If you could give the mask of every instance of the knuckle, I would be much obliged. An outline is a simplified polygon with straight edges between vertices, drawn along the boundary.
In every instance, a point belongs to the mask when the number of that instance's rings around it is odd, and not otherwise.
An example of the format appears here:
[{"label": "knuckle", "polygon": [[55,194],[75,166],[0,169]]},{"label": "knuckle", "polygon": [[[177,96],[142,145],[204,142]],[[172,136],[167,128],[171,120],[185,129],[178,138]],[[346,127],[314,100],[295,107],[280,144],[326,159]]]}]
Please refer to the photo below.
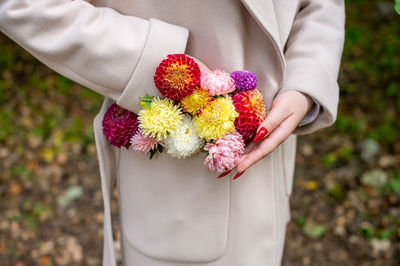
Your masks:
[{"label": "knuckle", "polygon": [[278,127],[279,123],[276,119],[271,119],[267,121],[267,128],[271,131],[276,128]]},{"label": "knuckle", "polygon": [[278,141],[278,145],[280,145],[282,143],[289,137],[290,133],[291,132],[285,132],[285,133],[279,136]]},{"label": "knuckle", "polygon": [[242,162],[237,166],[237,170],[240,172],[244,171],[246,169],[252,165],[253,164],[251,159],[247,158],[242,161],[244,162]]}]

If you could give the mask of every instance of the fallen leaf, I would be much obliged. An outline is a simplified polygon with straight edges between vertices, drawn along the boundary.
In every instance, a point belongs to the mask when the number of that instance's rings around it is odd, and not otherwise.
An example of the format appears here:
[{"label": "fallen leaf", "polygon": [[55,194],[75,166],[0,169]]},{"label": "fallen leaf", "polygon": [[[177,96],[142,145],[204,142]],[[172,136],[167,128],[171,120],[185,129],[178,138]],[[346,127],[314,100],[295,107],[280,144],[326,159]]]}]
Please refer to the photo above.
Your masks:
[{"label": "fallen leaf", "polygon": [[11,184],[9,188],[9,192],[11,195],[16,196],[20,194],[22,189],[21,190],[21,186],[18,184]]},{"label": "fallen leaf", "polygon": [[72,186],[68,188],[65,193],[57,198],[58,203],[61,207],[65,207],[66,206],[72,201],[78,198],[82,195],[83,191],[82,187],[78,186]]},{"label": "fallen leaf", "polygon": [[316,223],[312,221],[307,221],[303,228],[303,231],[306,236],[312,239],[317,239],[323,236],[326,230],[326,226],[325,225]]},{"label": "fallen leaf", "polygon": [[387,182],[388,181],[388,177],[387,173],[380,169],[375,169],[365,172],[361,177],[361,183],[375,188],[380,188],[384,186]]},{"label": "fallen leaf", "polygon": [[47,256],[43,256],[45,257],[41,257],[39,260],[39,263],[42,265],[49,265],[51,262],[51,258]]},{"label": "fallen leaf", "polygon": [[318,183],[317,181],[311,180],[309,181],[307,181],[306,184],[306,189],[310,191],[314,191],[314,190],[318,189],[319,184]]}]

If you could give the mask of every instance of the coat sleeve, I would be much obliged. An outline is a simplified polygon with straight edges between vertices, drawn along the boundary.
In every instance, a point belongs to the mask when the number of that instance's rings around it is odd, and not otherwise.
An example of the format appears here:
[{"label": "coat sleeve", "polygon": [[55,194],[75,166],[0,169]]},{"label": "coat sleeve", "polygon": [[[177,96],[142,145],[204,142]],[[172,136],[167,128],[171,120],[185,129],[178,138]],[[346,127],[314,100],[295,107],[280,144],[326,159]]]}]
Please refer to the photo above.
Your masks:
[{"label": "coat sleeve", "polygon": [[138,96],[143,96],[146,92],[153,96],[159,94],[154,85],[153,78],[155,69],[159,63],[168,53],[181,53],[185,51],[189,33],[188,29],[152,18],[147,20],[132,16],[124,15],[110,8],[104,7],[96,7],[85,1],[59,0],[0,0],[0,30],[47,66],[59,73],[107,97],[117,101],[121,107],[137,113],[140,109]]},{"label": "coat sleeve", "polygon": [[339,96],[339,89],[337,81],[344,41],[345,9],[343,0],[302,0],[300,4],[299,10],[294,20],[285,49],[285,57],[287,65],[286,71],[286,78],[281,89],[279,90],[279,94],[288,90],[296,90],[304,93],[310,96],[319,103],[321,107],[318,115],[313,122],[297,128],[294,133],[297,134],[305,134],[310,133],[316,130],[333,124],[336,119]]}]

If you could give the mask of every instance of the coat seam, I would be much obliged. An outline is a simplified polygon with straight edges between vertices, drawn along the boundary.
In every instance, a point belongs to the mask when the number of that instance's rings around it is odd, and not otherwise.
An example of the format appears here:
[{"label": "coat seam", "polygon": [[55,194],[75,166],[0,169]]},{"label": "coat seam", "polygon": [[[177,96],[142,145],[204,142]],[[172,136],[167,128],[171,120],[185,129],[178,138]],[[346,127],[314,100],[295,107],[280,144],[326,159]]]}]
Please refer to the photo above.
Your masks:
[{"label": "coat seam", "polygon": [[[278,236],[277,231],[277,225],[278,221],[277,220],[278,216],[277,205],[278,204],[277,191],[276,181],[278,177],[278,169],[276,165],[276,156],[274,156],[272,157],[273,161],[273,166],[275,170],[272,179],[274,184],[273,185],[274,201],[273,205],[274,211],[274,223],[273,228],[274,228],[273,232],[274,236],[273,251],[273,260],[274,264],[272,265],[277,265],[277,256],[276,252],[277,252],[278,241],[277,236]],[[279,145],[278,148],[279,150]]]},{"label": "coat seam", "polygon": [[242,1],[249,12],[255,19],[256,22],[266,34],[270,40],[273,44],[275,51],[278,53],[281,65],[281,70],[279,74],[279,87],[283,84],[285,79],[286,65],[285,59],[283,53],[279,47],[277,41],[272,36],[270,32],[263,26],[258,18],[259,17],[260,17],[258,9],[252,5],[250,9],[250,3],[244,3],[244,1]]}]

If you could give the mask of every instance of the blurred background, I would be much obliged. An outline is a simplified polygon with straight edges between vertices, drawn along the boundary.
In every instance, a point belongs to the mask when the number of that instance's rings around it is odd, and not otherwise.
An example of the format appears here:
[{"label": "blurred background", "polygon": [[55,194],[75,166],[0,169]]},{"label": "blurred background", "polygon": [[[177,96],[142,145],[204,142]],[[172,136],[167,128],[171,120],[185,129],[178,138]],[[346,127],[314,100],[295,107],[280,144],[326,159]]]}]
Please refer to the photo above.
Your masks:
[{"label": "blurred background", "polygon": [[[346,1],[347,25],[346,39],[339,80],[341,91],[341,99],[337,121],[334,126],[306,136],[299,136],[294,189],[291,201],[293,221],[289,224],[283,265],[400,265],[400,25],[400,16],[394,11],[394,1],[360,0]],[[100,265],[103,239],[102,225],[103,209],[97,158],[92,127],[93,118],[100,108],[102,96],[78,85],[50,70],[0,33],[0,265]],[[112,208],[118,250],[118,204],[115,192]]]}]

